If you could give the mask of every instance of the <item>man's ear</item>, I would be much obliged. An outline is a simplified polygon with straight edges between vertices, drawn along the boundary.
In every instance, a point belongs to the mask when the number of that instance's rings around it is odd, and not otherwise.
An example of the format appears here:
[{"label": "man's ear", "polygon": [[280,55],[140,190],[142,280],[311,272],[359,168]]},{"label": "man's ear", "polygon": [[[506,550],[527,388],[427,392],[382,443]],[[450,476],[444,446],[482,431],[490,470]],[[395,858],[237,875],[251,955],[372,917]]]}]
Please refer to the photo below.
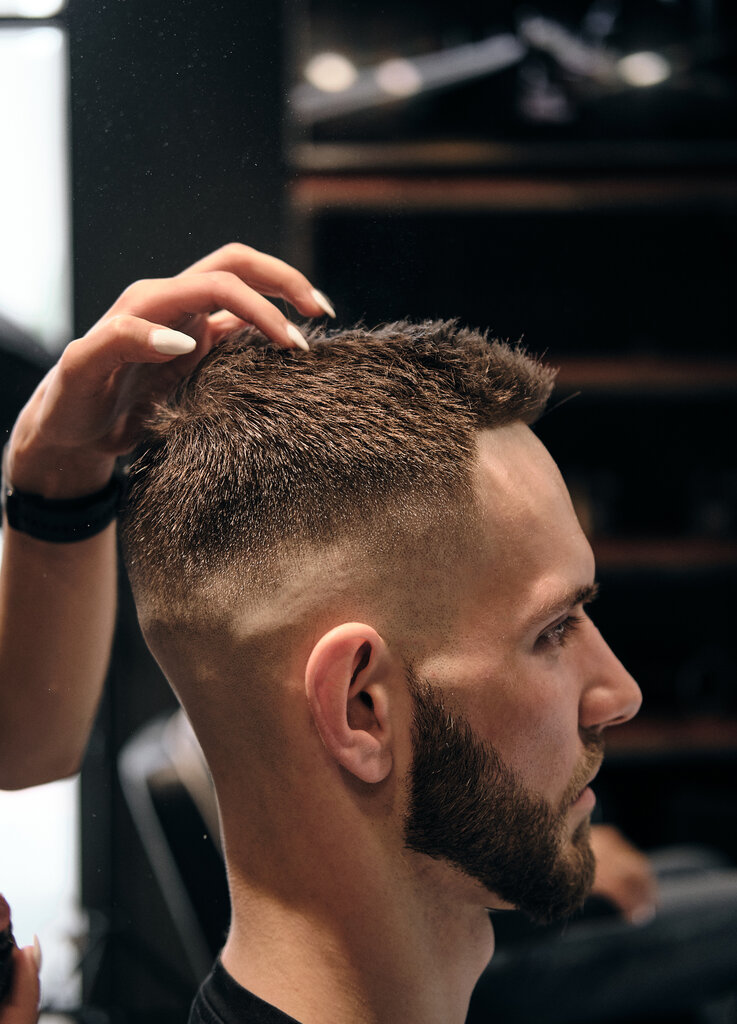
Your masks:
[{"label": "man's ear", "polygon": [[317,729],[326,748],[339,764],[365,783],[378,783],[387,777],[393,764],[392,733],[389,712],[389,683],[392,670],[392,661],[385,643],[376,631],[367,625],[358,623],[344,623],[325,634],[315,645],[308,660],[305,673],[306,694]]}]

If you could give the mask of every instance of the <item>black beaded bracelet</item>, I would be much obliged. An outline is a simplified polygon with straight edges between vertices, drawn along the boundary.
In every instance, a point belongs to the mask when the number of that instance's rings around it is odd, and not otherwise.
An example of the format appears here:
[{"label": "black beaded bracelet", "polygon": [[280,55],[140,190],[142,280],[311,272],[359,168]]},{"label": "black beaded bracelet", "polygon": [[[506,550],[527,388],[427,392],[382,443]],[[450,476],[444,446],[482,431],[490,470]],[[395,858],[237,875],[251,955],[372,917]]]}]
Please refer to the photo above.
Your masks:
[{"label": "black beaded bracelet", "polygon": [[2,504],[9,526],[15,530],[44,541],[59,543],[70,543],[86,539],[103,531],[115,518],[121,503],[123,488],[122,480],[115,474],[105,487],[92,494],[70,499],[47,499],[40,495],[21,492],[5,477],[5,450],[3,456]]}]

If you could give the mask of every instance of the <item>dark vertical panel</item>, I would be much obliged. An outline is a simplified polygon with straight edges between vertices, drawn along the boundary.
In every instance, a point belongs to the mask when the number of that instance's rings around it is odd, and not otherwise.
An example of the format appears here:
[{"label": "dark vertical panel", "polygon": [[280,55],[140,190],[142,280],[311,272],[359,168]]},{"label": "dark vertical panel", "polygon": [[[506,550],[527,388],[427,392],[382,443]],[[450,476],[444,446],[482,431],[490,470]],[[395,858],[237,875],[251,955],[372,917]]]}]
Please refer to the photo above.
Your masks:
[{"label": "dark vertical panel", "polygon": [[[125,0],[104,4],[71,0],[65,17],[70,39],[75,307],[76,331],[87,330],[127,284],[139,277],[169,275],[225,241],[239,239],[271,252],[280,253],[283,176],[281,148],[281,5],[270,0],[218,0],[214,2]],[[119,628],[106,694],[83,772],[83,900],[92,912],[93,937],[101,940],[87,960],[86,996],[115,1020],[185,1020],[188,991],[175,980],[183,960],[168,916],[126,809],[117,780],[115,759],[122,744],[144,721],[174,701],[141,639],[127,588],[123,587]]]},{"label": "dark vertical panel", "polygon": [[87,328],[121,288],[137,277],[171,273],[208,250],[236,237],[271,252],[280,248],[280,213],[282,178],[281,117],[280,4],[263,0],[217,0],[213,2],[126,0],[102,5],[83,0],[71,0],[69,8],[72,90],[76,304],[78,329]]}]

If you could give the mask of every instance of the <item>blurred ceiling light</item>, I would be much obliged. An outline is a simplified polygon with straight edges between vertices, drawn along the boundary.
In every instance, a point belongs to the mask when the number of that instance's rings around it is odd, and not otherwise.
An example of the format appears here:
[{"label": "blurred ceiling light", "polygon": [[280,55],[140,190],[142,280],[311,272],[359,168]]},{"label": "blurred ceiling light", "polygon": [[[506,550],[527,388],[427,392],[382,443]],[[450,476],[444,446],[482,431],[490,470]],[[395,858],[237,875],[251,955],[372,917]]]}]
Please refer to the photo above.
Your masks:
[{"label": "blurred ceiling light", "polygon": [[[410,59],[396,58],[358,72],[345,58],[335,54],[321,54],[310,61],[305,73],[307,81],[299,84],[292,90],[291,99],[295,112],[309,124],[393,102],[397,100],[444,89],[501,71],[520,62],[528,52],[526,46],[510,33],[504,33],[476,42],[453,47],[442,51],[419,55]],[[349,84],[327,87],[316,80],[313,69],[317,61],[323,61],[328,57],[347,63],[352,77]]]},{"label": "blurred ceiling light", "polygon": [[376,68],[375,75],[376,81],[382,90],[387,94],[398,97],[408,97],[416,94],[421,90],[423,83],[423,77],[415,63],[407,59],[399,58],[385,61]]},{"label": "blurred ceiling light", "polygon": [[660,54],[649,51],[643,51],[634,53],[620,59],[617,63],[617,71],[622,80],[628,85],[635,87],[648,87],[660,84],[671,75],[671,67],[668,61]]},{"label": "blurred ceiling light", "polygon": [[306,80],[316,88],[323,92],[334,93],[345,91],[353,85],[357,77],[357,70],[350,60],[338,53],[332,52],[323,52],[312,57],[309,61],[304,72]]},{"label": "blurred ceiling light", "polygon": [[59,13],[66,6],[66,0],[0,0],[0,17],[13,17],[44,18],[51,17]]},{"label": "blurred ceiling light", "polygon": [[523,39],[531,46],[548,53],[568,72],[601,81],[610,80],[613,74],[613,61],[609,51],[598,43],[593,44],[569,31],[565,26],[553,19],[537,15],[521,18],[518,28]]}]

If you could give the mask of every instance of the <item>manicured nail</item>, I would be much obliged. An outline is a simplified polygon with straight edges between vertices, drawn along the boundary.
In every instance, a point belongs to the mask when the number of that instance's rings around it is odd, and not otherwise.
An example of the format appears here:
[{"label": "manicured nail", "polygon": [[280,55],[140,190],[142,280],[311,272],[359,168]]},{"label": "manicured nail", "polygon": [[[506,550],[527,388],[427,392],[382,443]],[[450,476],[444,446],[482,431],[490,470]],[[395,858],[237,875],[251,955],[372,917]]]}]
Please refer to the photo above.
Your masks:
[{"label": "manicured nail", "polygon": [[150,340],[153,347],[158,353],[169,355],[182,355],[192,352],[196,347],[196,341],[186,334],[166,328],[159,328],[151,331]]},{"label": "manicured nail", "polygon": [[36,934],[34,935],[33,944],[33,956],[37,971],[40,972],[42,964],[42,952],[39,940]]},{"label": "manicured nail", "polygon": [[332,318],[336,317],[335,311],[332,305],[326,296],[317,289],[313,288],[311,294],[316,303],[322,308],[324,312]]},{"label": "manicured nail", "polygon": [[306,340],[296,326],[292,324],[288,324],[286,330],[287,338],[304,351],[309,351],[309,346]]}]

